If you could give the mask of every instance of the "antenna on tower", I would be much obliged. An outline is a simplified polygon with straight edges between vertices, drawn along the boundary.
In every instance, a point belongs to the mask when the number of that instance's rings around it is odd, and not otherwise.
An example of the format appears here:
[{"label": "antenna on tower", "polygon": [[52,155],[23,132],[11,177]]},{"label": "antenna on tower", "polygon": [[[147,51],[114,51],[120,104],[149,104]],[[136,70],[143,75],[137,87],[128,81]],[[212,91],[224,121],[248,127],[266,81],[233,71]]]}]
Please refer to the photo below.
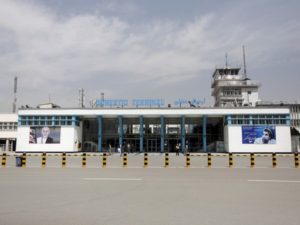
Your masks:
[{"label": "antenna on tower", "polygon": [[16,113],[16,109],[17,99],[17,82],[18,78],[16,76],[14,79],[14,94],[13,109],[13,113]]},{"label": "antenna on tower", "polygon": [[246,62],[245,52],[245,48],[244,45],[242,46],[243,52],[243,66],[244,68],[243,73],[245,80],[247,77]]},{"label": "antenna on tower", "polygon": [[225,56],[225,67],[228,68],[228,55],[226,51]]},{"label": "antenna on tower", "polygon": [[80,108],[84,108],[84,89],[82,88],[83,89],[79,89],[79,106]]},{"label": "antenna on tower", "polygon": [[101,107],[105,106],[104,105],[104,92],[102,92],[101,95]]}]

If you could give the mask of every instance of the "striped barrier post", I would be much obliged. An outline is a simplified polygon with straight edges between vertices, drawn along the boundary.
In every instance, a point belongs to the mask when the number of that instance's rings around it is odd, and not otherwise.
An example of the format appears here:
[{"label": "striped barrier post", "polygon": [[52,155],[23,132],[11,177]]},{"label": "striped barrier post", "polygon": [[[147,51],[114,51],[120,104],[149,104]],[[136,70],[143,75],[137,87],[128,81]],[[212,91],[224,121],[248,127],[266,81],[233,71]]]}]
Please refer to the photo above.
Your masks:
[{"label": "striped barrier post", "polygon": [[61,164],[62,162],[62,168],[65,168],[66,166],[66,153],[64,153],[66,152],[62,153],[62,159]]},{"label": "striped barrier post", "polygon": [[25,168],[26,166],[26,153],[23,153],[22,156],[21,162],[22,168]]},{"label": "striped barrier post", "polygon": [[295,168],[299,168],[299,157],[298,153],[294,153],[294,154]]},{"label": "striped barrier post", "polygon": [[208,153],[207,156],[207,164],[208,168],[210,168],[212,164],[212,157],[211,153]]},{"label": "striped barrier post", "polygon": [[169,165],[169,153],[165,153],[165,167],[168,167]]},{"label": "striped barrier post", "polygon": [[86,153],[83,153],[82,156],[82,168],[85,168],[86,166]]},{"label": "striped barrier post", "polygon": [[277,162],[276,153],[272,153],[272,164],[273,168],[276,168],[277,164]]},{"label": "striped barrier post", "polygon": [[107,156],[105,151],[103,154],[102,163],[102,167],[105,168],[107,164]]},{"label": "striped barrier post", "polygon": [[191,164],[190,159],[190,153],[186,153],[186,167],[189,168]]},{"label": "striped barrier post", "polygon": [[254,153],[250,153],[250,162],[251,168],[254,168],[255,164],[255,157]]},{"label": "striped barrier post", "polygon": [[46,166],[46,153],[42,153],[42,168],[45,168]]},{"label": "striped barrier post", "polygon": [[229,153],[229,168],[232,168],[233,166],[233,154],[231,153]]},{"label": "striped barrier post", "polygon": [[144,153],[144,167],[147,167],[148,165],[148,153]]},{"label": "striped barrier post", "polygon": [[127,153],[124,153],[123,158],[123,167],[127,167]]},{"label": "striped barrier post", "polygon": [[2,167],[6,167],[6,153],[3,153],[2,156],[2,164],[1,162],[2,166]]}]

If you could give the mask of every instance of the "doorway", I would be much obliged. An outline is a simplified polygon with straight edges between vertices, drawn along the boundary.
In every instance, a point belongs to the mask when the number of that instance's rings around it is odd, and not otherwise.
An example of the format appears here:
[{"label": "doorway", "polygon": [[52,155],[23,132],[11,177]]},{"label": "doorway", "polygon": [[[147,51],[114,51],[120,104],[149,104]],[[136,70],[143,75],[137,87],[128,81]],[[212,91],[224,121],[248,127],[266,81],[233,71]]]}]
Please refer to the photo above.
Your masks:
[{"label": "doorway", "polygon": [[[169,152],[176,152],[176,146],[177,144],[181,145],[181,141],[181,140],[177,138],[172,138],[174,139],[169,139],[165,140],[166,149],[164,150],[167,150]],[[181,146],[180,147],[180,152],[181,150]]]},{"label": "doorway", "polygon": [[146,147],[145,151],[148,152],[160,152],[160,141],[156,139],[147,139],[146,142]]}]

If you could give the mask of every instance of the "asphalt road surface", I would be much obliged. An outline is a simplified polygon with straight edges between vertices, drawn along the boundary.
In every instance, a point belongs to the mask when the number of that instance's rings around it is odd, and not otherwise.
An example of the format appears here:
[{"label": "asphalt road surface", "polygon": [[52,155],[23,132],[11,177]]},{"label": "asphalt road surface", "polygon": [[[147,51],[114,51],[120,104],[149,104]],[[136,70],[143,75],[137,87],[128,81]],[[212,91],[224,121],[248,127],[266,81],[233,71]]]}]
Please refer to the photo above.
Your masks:
[{"label": "asphalt road surface", "polygon": [[14,225],[18,224],[27,225],[48,225],[52,224],[77,225],[90,225],[94,224],[109,225],[214,225],[246,225],[250,224],[279,225],[300,225],[300,169],[290,168],[169,168],[66,168],[20,168],[8,167],[0,169],[0,225]]}]

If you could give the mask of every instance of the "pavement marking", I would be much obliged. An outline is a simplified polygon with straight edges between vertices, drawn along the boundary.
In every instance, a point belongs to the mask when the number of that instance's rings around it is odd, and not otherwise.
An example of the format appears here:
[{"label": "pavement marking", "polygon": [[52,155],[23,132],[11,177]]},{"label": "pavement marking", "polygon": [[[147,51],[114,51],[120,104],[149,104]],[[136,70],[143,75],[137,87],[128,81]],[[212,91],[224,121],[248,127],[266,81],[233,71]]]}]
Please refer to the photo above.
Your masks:
[{"label": "pavement marking", "polygon": [[300,183],[300,181],[294,180],[247,180],[250,182],[264,182],[279,183]]},{"label": "pavement marking", "polygon": [[143,179],[139,178],[84,178],[84,180],[93,181],[140,181]]}]

